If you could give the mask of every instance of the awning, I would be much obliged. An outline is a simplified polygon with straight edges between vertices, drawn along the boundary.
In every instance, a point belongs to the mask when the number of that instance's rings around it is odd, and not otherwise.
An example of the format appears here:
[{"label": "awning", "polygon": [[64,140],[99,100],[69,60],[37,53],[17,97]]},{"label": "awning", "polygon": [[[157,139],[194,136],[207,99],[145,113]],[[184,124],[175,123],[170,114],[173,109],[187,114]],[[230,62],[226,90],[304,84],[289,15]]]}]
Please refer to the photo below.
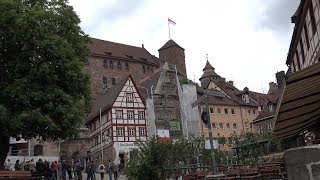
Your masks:
[{"label": "awning", "polygon": [[279,102],[281,102],[280,106],[277,111],[276,122],[274,130],[275,135],[280,139],[286,139],[297,135],[307,130],[310,130],[316,128],[320,128],[320,63],[318,63],[297,72],[289,75],[286,81],[286,86],[280,99],[279,98]]}]

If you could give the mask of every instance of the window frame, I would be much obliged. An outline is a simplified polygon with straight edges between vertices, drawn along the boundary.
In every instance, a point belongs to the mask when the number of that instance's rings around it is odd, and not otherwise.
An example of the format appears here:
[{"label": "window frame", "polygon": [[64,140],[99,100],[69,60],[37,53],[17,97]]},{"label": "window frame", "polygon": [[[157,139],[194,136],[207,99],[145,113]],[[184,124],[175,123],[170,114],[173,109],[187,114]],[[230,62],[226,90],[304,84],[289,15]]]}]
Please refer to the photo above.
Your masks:
[{"label": "window frame", "polygon": [[[129,127],[128,129],[128,133],[129,137],[134,137],[136,133],[135,132],[135,127]],[[131,130],[132,130],[132,131],[131,132]]]},{"label": "window frame", "polygon": [[117,127],[117,136],[124,136],[124,127]]},{"label": "window frame", "polygon": [[[133,110],[129,110],[127,111],[127,119],[133,120],[134,119],[134,111]],[[129,114],[131,114],[130,117]],[[131,116],[132,115],[132,117]],[[131,113],[132,113],[132,114]]]},{"label": "window frame", "polygon": [[[116,110],[116,119],[123,119],[123,110]],[[118,114],[119,113],[121,114]]]},{"label": "window frame", "polygon": [[237,123],[233,123],[233,129],[237,129],[236,130],[238,129],[238,124]]},{"label": "window frame", "polygon": [[[145,111],[138,111],[138,119],[145,119]],[[142,114],[141,115],[141,113],[142,113]]]},{"label": "window frame", "polygon": [[[140,136],[146,136],[147,133],[146,133],[146,128],[145,127],[139,127],[139,134]],[[144,132],[142,133],[142,132]],[[143,130],[143,131],[142,130]]]},{"label": "window frame", "polygon": [[132,103],[133,101],[133,93],[129,92],[126,92],[126,102],[128,102]]}]

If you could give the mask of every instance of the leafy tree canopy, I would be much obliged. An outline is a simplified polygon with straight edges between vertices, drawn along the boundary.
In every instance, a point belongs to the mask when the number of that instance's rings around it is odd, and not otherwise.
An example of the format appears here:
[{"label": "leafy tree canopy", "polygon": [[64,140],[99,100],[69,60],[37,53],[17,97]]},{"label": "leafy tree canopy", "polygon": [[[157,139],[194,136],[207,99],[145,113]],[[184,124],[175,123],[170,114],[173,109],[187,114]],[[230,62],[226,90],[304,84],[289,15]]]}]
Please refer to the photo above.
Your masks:
[{"label": "leafy tree canopy", "polygon": [[68,5],[66,0],[0,0],[0,7],[0,105],[0,137],[16,137],[20,136],[27,139],[39,136],[44,140],[73,137],[77,135],[77,128],[80,127],[85,116],[88,106],[90,90],[89,76],[83,70],[84,62],[87,58],[88,52],[86,46],[88,38],[79,26],[80,20],[74,11],[72,7]]}]

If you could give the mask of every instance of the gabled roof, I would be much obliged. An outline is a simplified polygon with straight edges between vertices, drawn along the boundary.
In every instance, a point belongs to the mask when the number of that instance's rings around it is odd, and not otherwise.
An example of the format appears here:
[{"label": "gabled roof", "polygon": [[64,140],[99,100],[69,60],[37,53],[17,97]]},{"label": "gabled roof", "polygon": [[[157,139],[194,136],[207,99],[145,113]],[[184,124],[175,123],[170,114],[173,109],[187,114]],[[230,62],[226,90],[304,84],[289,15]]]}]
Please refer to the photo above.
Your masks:
[{"label": "gabled roof", "polygon": [[[209,97],[208,103],[210,104],[221,105],[232,105],[236,106],[239,104],[237,103],[228,97],[227,96],[221,97],[214,96],[212,95],[207,96]],[[197,93],[199,99],[204,93],[205,93],[203,88],[199,87],[197,87]],[[218,92],[220,91],[209,89],[209,91],[214,92]]]},{"label": "gabled roof", "polygon": [[[163,69],[163,66],[161,66],[161,67],[148,76],[138,82],[138,87],[145,87],[140,89],[148,88],[148,92],[146,90],[143,90],[142,96],[146,99],[147,99],[147,98],[150,93],[151,90],[150,88],[153,86],[153,90],[155,89],[160,77],[162,69]],[[147,93],[148,93],[149,93],[148,95]]]},{"label": "gabled roof", "polygon": [[99,116],[100,112],[100,108],[101,108],[101,112],[103,112],[113,105],[113,104],[121,91],[125,84],[128,80],[130,78],[132,79],[130,75],[122,80],[117,84],[104,93],[104,94],[97,97],[95,102],[92,105],[91,110],[88,116],[86,123],[87,124],[98,116]]},{"label": "gabled roof", "polygon": [[183,48],[176,43],[176,42],[171,39],[165,43],[158,51],[166,49],[171,47],[176,46],[184,50],[184,48]]},{"label": "gabled roof", "polygon": [[149,62],[149,63],[153,63],[158,64],[158,58],[152,55],[143,47],[139,47],[123,44],[92,38],[90,38],[90,42],[91,41],[88,45],[88,49],[90,50],[91,55],[98,55],[123,58],[130,59],[132,59]]}]

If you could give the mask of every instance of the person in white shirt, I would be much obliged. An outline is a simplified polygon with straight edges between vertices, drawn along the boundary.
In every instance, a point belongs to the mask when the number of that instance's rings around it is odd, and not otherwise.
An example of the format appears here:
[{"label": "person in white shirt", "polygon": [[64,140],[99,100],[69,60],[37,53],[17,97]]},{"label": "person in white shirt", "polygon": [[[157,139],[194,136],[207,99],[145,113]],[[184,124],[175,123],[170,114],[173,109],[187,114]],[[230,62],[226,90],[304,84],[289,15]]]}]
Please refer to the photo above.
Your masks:
[{"label": "person in white shirt", "polygon": [[[105,167],[103,163],[101,164],[100,164],[98,168],[98,172],[99,172],[101,176],[101,180],[105,179],[104,178],[105,171]],[[104,161],[104,163],[105,163],[105,162]]]},{"label": "person in white shirt", "polygon": [[7,170],[11,171],[11,169],[12,171],[11,166],[12,165],[9,158],[6,163],[5,161],[5,170]]}]

